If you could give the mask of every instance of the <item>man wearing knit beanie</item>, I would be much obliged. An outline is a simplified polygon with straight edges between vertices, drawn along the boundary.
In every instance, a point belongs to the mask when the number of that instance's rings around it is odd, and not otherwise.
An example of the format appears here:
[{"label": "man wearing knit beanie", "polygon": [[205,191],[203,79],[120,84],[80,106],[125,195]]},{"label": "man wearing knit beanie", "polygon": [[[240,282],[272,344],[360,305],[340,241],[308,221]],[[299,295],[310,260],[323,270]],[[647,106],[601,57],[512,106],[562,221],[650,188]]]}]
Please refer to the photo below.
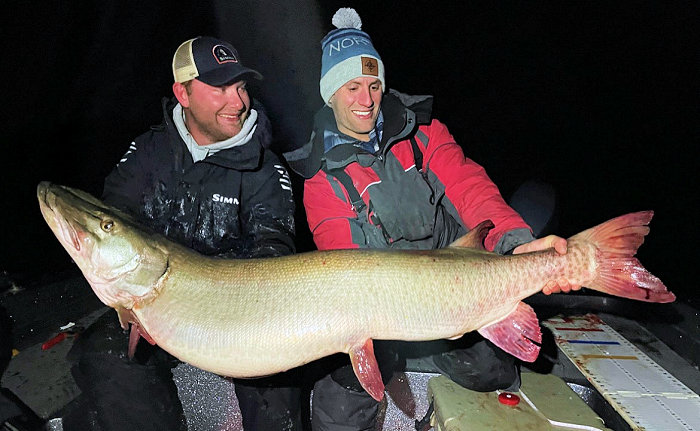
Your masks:
[{"label": "man wearing knit beanie", "polygon": [[[566,253],[566,240],[552,235],[536,240],[529,225],[504,200],[481,166],[467,158],[444,124],[432,117],[432,96],[412,96],[386,89],[384,65],[368,34],[363,31],[360,16],[352,9],[344,8],[337,11],[332,20],[336,27],[321,42],[322,51],[320,92],[325,105],[317,112],[311,139],[303,146],[284,155],[292,168],[304,178],[304,203],[308,223],[318,249],[371,248],[430,249],[446,247],[482,221],[490,218],[495,224],[484,241],[486,249],[502,254],[529,252],[553,247],[560,253]],[[337,363],[314,385],[312,423],[315,430],[374,429],[379,400],[384,396],[380,380],[386,383],[400,363],[397,344],[374,340],[374,354],[369,347],[362,352],[369,357],[376,355],[380,371],[356,378],[349,360]],[[480,391],[519,388],[519,372],[513,357],[478,335],[470,334],[455,342],[445,342],[444,352],[425,359],[434,361],[435,367],[463,386]],[[546,287],[544,293],[581,288],[563,283]],[[414,343],[411,350],[420,349],[421,343]],[[367,277],[373,277],[368,267]]]},{"label": "man wearing knit beanie", "polygon": [[321,42],[322,48],[322,64],[320,86],[320,91],[324,102],[328,103],[332,95],[347,82],[355,78],[364,77],[379,79],[383,88],[385,87],[383,62],[373,46],[369,35],[361,30],[361,20],[355,11],[350,8],[340,8],[333,18],[333,23],[338,28],[328,33]]}]

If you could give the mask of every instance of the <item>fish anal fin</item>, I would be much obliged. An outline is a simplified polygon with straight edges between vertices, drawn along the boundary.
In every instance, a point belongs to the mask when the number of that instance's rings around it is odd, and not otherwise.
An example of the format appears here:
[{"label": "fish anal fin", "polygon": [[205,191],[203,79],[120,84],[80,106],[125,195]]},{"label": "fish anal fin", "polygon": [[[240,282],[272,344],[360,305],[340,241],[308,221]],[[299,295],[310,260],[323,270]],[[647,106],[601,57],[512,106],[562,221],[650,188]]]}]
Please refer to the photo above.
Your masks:
[{"label": "fish anal fin", "polygon": [[533,362],[539,354],[542,337],[538,319],[533,309],[528,305],[520,301],[515,310],[503,319],[498,322],[479,329],[478,332],[483,336],[505,351],[522,360],[528,362]]},{"label": "fish anal fin", "polygon": [[384,396],[384,386],[379,368],[374,353],[372,339],[367,339],[363,344],[359,344],[353,347],[348,351],[355,374],[365,391],[377,401],[381,401]]},{"label": "fish anal fin", "polygon": [[485,250],[484,241],[489,232],[494,226],[493,222],[490,220],[484,220],[467,233],[450,244],[450,247],[461,247],[474,248],[482,250]]},{"label": "fish anal fin", "polygon": [[135,351],[139,340],[142,336],[149,344],[154,345],[156,344],[154,340],[146,330],[142,326],[137,316],[133,312],[132,310],[120,307],[115,310],[117,311],[120,323],[123,329],[129,329],[129,325],[131,323],[128,346],[128,356],[130,359],[134,357]]}]

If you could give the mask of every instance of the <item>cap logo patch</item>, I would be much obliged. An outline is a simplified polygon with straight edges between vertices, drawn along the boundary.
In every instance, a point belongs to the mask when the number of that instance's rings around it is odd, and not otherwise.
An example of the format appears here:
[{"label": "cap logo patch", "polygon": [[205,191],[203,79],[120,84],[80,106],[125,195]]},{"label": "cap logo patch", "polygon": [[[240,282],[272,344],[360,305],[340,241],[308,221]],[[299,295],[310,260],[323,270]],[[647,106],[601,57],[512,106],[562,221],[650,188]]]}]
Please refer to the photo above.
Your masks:
[{"label": "cap logo patch", "polygon": [[238,60],[235,55],[230,49],[223,45],[215,45],[212,50],[213,55],[217,62],[220,64],[232,62],[234,63],[238,63]]},{"label": "cap logo patch", "polygon": [[378,76],[379,69],[377,60],[374,58],[361,56],[362,70],[362,74],[365,75]]}]

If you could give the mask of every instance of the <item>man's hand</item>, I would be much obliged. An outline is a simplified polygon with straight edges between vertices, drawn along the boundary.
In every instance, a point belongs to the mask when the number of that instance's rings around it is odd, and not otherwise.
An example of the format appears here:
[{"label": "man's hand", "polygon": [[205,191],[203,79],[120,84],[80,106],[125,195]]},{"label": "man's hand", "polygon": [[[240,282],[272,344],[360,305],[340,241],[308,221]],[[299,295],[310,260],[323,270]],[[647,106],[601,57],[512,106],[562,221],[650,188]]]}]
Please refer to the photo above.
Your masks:
[{"label": "man's hand", "polygon": [[[561,256],[567,253],[567,242],[564,238],[554,235],[549,235],[543,238],[537,239],[528,243],[520,245],[513,250],[513,254],[518,254],[539,251],[554,248]],[[545,295],[549,295],[553,293],[565,292],[569,292],[573,290],[580,290],[582,286],[570,284],[568,280],[564,278],[559,278],[561,279],[549,281],[542,290]]]}]

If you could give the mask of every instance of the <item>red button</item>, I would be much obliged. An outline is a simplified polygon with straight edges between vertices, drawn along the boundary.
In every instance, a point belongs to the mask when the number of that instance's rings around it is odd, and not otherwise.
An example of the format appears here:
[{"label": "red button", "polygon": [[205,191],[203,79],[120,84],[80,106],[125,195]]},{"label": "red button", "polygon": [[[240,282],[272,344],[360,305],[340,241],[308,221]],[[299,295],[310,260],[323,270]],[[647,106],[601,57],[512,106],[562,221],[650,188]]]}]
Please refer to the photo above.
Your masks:
[{"label": "red button", "polygon": [[520,403],[520,399],[517,395],[507,392],[503,392],[498,395],[498,399],[500,403],[511,406],[514,406]]}]

